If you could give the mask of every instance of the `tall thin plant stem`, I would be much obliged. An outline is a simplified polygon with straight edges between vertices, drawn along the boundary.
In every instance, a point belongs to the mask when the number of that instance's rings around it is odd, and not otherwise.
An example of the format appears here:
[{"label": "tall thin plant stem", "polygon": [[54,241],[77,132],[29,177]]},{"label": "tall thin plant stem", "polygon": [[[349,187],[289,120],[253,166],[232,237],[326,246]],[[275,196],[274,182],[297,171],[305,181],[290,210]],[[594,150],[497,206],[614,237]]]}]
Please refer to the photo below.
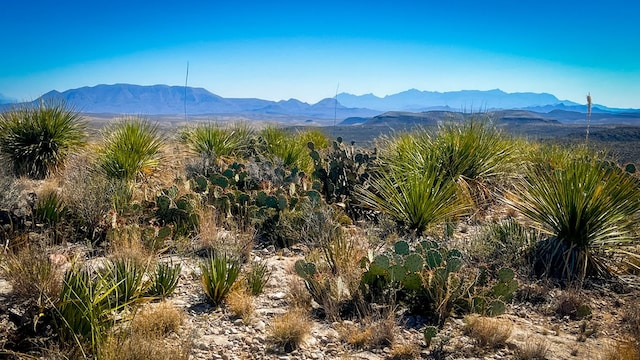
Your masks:
[{"label": "tall thin plant stem", "polygon": [[586,138],[586,145],[588,145],[589,136],[590,126],[590,121],[592,106],[592,99],[590,93],[588,93],[586,97],[587,101],[587,119]]}]

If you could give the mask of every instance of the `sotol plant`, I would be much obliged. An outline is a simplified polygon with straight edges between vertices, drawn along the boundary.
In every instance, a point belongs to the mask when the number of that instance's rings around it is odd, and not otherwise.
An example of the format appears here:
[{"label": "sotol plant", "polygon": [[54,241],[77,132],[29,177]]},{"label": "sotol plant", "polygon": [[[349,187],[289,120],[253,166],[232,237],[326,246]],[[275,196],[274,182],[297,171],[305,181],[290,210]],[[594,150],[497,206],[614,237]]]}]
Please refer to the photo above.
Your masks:
[{"label": "sotol plant", "polygon": [[611,250],[623,250],[624,244],[630,241],[632,234],[632,225],[636,222],[640,205],[640,193],[637,180],[616,167],[606,167],[602,161],[586,158],[566,162],[563,167],[550,170],[544,166],[533,166],[517,192],[507,199],[507,203],[534,222],[539,229],[549,236],[537,245],[536,260],[537,270],[545,275],[567,280],[583,281],[587,276],[603,276],[610,272],[603,252]]},{"label": "sotol plant", "polygon": [[0,152],[12,164],[15,174],[19,176],[24,175],[36,179],[43,179],[60,168],[69,154],[84,143],[86,125],[79,113],[62,101],[47,100],[37,104],[18,107],[0,114]]},{"label": "sotol plant", "polygon": [[163,146],[163,138],[160,133],[157,124],[153,124],[145,119],[134,117],[127,117],[105,131],[104,143],[100,151],[100,166],[109,178],[130,181],[135,181],[138,177],[149,173],[159,165]]}]

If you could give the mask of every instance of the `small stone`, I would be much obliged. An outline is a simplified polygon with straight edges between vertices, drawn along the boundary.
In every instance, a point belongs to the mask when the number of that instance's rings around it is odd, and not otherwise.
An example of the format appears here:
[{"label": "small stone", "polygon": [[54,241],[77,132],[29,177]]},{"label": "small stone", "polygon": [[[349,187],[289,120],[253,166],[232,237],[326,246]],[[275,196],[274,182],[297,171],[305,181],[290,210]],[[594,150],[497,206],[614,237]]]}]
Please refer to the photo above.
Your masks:
[{"label": "small stone", "polygon": [[254,326],[254,327],[257,331],[264,332],[266,328],[266,323],[265,325],[264,321],[260,320]]},{"label": "small stone", "polygon": [[287,295],[286,293],[282,292],[275,292],[277,293],[269,294],[269,299],[274,300],[280,300],[284,299]]}]

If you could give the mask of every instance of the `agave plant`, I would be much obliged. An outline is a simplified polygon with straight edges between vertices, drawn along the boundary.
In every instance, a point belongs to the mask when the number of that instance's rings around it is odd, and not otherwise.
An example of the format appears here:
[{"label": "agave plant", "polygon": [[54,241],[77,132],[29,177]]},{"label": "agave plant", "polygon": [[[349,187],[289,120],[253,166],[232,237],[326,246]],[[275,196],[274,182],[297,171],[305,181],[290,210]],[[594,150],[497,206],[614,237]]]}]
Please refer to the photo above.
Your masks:
[{"label": "agave plant", "polygon": [[86,124],[80,115],[63,101],[50,100],[42,101],[35,105],[27,105],[0,113],[0,152],[11,162],[15,174],[19,176],[24,175],[36,179],[43,179],[60,168],[69,154],[74,150],[84,144]]},{"label": "agave plant", "polygon": [[611,273],[604,255],[608,251],[624,251],[624,245],[630,241],[632,236],[632,225],[637,221],[640,208],[640,193],[638,181],[616,167],[603,166],[605,162],[599,160],[582,158],[566,161],[562,168],[550,169],[545,166],[532,166],[520,189],[505,200],[509,205],[518,210],[533,222],[540,230],[547,234],[548,238],[538,244],[536,263],[540,271],[545,275],[567,280],[576,280],[581,282],[588,276],[604,276]]},{"label": "agave plant", "polygon": [[173,265],[169,263],[157,263],[155,274],[152,274],[150,288],[149,286],[148,292],[150,296],[156,296],[164,299],[173,293],[178,283],[181,270],[182,269],[180,264]]},{"label": "agave plant", "polygon": [[158,166],[162,158],[163,138],[160,133],[157,124],[152,124],[147,120],[136,117],[126,117],[105,131],[104,143],[100,151],[99,162],[100,166],[109,178],[130,181],[134,181],[140,176],[148,174]]},{"label": "agave plant", "polygon": [[209,299],[214,305],[218,305],[227,295],[237,279],[240,272],[240,265],[237,260],[224,256],[215,256],[211,255],[200,264],[200,268],[202,273],[201,278],[202,283],[205,293]]}]

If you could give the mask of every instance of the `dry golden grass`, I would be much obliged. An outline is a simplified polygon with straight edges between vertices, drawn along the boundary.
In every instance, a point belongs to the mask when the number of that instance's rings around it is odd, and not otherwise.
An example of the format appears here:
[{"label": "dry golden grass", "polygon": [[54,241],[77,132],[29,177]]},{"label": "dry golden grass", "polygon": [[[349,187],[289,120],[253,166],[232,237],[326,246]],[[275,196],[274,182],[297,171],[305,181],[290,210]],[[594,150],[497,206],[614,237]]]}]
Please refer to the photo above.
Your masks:
[{"label": "dry golden grass", "polygon": [[605,360],[636,360],[640,359],[640,344],[631,340],[625,340],[621,341],[617,341],[614,346],[607,350],[604,357]]},{"label": "dry golden grass", "polygon": [[465,317],[465,326],[464,330],[465,334],[473,339],[480,348],[498,348],[503,347],[506,343],[507,339],[511,336],[513,325],[507,320],[496,318],[481,317],[473,315]]},{"label": "dry golden grass", "polygon": [[146,360],[150,359],[159,360],[188,360],[191,347],[190,342],[185,340],[167,342],[160,337],[150,336],[143,334],[134,333],[130,335],[109,336],[100,347],[100,353],[99,358],[103,360]]},{"label": "dry golden grass", "polygon": [[522,345],[517,347],[515,351],[515,358],[519,360],[545,360],[548,353],[550,345],[545,339],[541,338],[534,339],[529,339]]},{"label": "dry golden grass", "polygon": [[61,290],[62,280],[62,272],[58,265],[54,264],[44,250],[36,246],[27,246],[15,253],[8,253],[1,259],[0,268],[6,280],[12,285],[14,293],[22,298],[36,300],[39,304],[44,304],[46,298],[57,299]]},{"label": "dry golden grass", "polygon": [[397,343],[392,346],[389,356],[390,360],[407,360],[418,359],[420,356],[420,347],[414,343],[409,343],[403,342],[401,343]]},{"label": "dry golden grass", "polygon": [[350,345],[356,348],[377,348],[392,345],[395,338],[396,324],[393,316],[386,316],[375,320],[370,317],[363,319],[362,324],[356,324],[352,322],[344,322],[336,329],[342,338]]},{"label": "dry golden grass", "polygon": [[108,249],[112,257],[121,257],[131,259],[140,264],[145,264],[155,257],[154,252],[144,246],[142,230],[138,225],[124,225],[109,231],[107,238],[109,242],[109,246]]},{"label": "dry golden grass", "polygon": [[286,352],[289,352],[300,347],[310,332],[312,324],[305,309],[295,308],[286,313],[274,318],[270,327],[269,338],[272,343]]},{"label": "dry golden grass", "polygon": [[312,298],[309,292],[306,288],[302,280],[294,277],[290,280],[289,285],[289,290],[287,298],[289,305],[293,308],[311,308],[312,302]]},{"label": "dry golden grass", "polygon": [[119,333],[109,335],[100,347],[99,358],[107,360],[137,360],[156,359],[160,360],[181,359],[188,360],[191,347],[190,339],[174,337],[170,340],[166,340],[167,335],[178,331],[183,322],[184,314],[181,310],[176,309],[169,301],[159,303],[150,305],[139,311],[132,320],[128,329],[124,329]]},{"label": "dry golden grass", "polygon": [[182,310],[177,309],[170,301],[164,301],[157,304],[150,304],[138,312],[133,319],[131,323],[131,328],[134,333],[139,334],[154,334],[162,336],[172,332],[176,332],[182,324],[185,316]]},{"label": "dry golden grass", "polygon": [[245,324],[249,323],[255,311],[255,306],[253,302],[253,298],[249,290],[244,285],[238,285],[244,282],[238,281],[227,296],[225,300],[228,309],[236,316],[240,317]]}]

